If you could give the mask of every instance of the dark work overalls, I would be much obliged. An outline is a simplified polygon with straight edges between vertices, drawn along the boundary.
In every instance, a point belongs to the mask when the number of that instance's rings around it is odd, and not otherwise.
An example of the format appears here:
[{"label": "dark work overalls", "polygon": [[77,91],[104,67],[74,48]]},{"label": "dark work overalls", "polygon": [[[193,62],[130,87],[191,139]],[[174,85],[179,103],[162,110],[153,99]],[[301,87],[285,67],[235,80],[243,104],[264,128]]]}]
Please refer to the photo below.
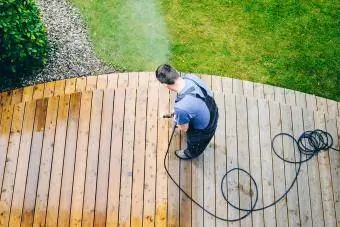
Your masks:
[{"label": "dark work overalls", "polygon": [[179,102],[182,99],[187,95],[193,96],[204,101],[209,110],[210,114],[210,119],[209,123],[206,128],[202,129],[196,129],[189,123],[189,127],[187,133],[187,148],[189,151],[191,157],[196,157],[202,153],[205,149],[209,143],[213,136],[217,127],[218,118],[219,116],[218,112],[218,108],[213,97],[209,96],[206,90],[202,87],[195,81],[187,77],[183,77],[183,79],[187,79],[193,81],[200,89],[205,97],[202,97],[198,94],[190,93],[195,90],[194,87],[189,88],[187,91],[180,95],[176,98],[175,102]]}]

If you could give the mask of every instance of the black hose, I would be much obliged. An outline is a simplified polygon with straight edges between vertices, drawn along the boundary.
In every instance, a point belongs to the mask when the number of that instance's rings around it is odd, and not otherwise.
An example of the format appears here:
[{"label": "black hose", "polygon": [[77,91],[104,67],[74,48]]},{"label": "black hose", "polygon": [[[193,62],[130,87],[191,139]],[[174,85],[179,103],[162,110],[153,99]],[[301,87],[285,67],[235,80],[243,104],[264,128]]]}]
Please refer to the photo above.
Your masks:
[{"label": "black hose", "polygon": [[[289,187],[280,197],[270,204],[259,208],[255,208],[257,204],[258,200],[258,187],[256,182],[249,172],[241,168],[234,168],[226,172],[222,179],[221,184],[221,191],[224,199],[229,205],[237,210],[247,212],[242,216],[238,218],[231,219],[220,217],[207,210],[180,187],[180,186],[173,178],[167,169],[166,162],[169,151],[170,146],[175,130],[174,126],[168,145],[166,154],[164,160],[164,167],[167,173],[170,178],[180,190],[193,202],[203,210],[212,216],[220,220],[229,222],[238,221],[245,218],[253,212],[256,211],[260,211],[275,205],[285,197],[291,189],[296,182],[301,168],[301,164],[308,161],[322,151],[332,149],[336,151],[340,151],[340,150],[333,148],[333,139],[331,135],[327,132],[318,129],[313,131],[307,131],[303,132],[297,140],[289,134],[285,133],[280,133],[274,136],[271,142],[272,149],[276,156],[283,161],[289,163],[293,164],[298,165],[294,179]],[[254,201],[249,209],[239,207],[231,203],[226,196],[223,188],[224,182],[228,175],[229,174],[235,171],[240,171],[248,175],[252,182],[255,186],[256,196]],[[299,161],[290,161],[280,156],[276,151],[274,147],[274,140],[279,137],[286,136],[293,140],[299,151]],[[302,160],[302,154],[306,155],[306,159]]]}]

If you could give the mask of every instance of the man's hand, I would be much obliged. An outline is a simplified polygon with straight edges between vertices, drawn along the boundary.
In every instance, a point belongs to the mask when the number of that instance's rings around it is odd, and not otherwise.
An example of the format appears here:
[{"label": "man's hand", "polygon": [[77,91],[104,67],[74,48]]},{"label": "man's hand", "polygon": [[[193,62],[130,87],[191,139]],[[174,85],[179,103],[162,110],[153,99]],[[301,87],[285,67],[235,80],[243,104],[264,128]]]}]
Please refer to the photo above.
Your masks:
[{"label": "man's hand", "polygon": [[178,130],[183,131],[181,132],[186,132],[188,130],[189,126],[189,124],[184,124],[182,125],[177,125]]}]

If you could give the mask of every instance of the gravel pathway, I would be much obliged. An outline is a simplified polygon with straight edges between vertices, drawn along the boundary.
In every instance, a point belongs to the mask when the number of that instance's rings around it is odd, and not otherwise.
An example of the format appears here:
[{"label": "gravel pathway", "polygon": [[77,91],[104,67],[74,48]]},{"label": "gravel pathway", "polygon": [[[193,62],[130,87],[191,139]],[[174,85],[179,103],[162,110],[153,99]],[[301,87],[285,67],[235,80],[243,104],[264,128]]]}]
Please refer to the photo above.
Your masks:
[{"label": "gravel pathway", "polygon": [[[34,75],[30,78],[22,81],[22,86],[24,86],[46,82],[54,80],[59,80],[68,78],[94,74],[101,74],[115,71],[115,69],[104,65],[95,55],[88,38],[86,28],[78,10],[66,0],[36,0],[36,2],[41,11],[43,23],[44,23],[47,29],[49,42],[52,48],[48,63],[43,70]],[[9,88],[0,89],[1,90],[6,90]]]}]

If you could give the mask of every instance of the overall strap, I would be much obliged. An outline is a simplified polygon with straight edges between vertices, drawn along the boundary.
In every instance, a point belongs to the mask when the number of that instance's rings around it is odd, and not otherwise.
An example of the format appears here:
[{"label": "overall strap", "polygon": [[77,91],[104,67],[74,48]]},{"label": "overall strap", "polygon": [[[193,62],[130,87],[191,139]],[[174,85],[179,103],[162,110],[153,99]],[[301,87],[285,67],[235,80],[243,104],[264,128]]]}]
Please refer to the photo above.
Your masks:
[{"label": "overall strap", "polygon": [[205,101],[205,98],[200,96],[200,95],[196,93],[196,94],[191,93],[196,90],[195,89],[194,87],[190,87],[189,89],[182,94],[178,95],[177,96],[176,100],[174,101],[176,102],[180,101],[182,99],[187,95],[193,96],[193,97],[201,99],[203,101]]},{"label": "overall strap", "polygon": [[200,89],[204,96],[203,98],[201,95],[200,95],[196,93],[196,94],[191,93],[196,89],[193,87],[191,87],[186,91],[182,94],[177,96],[176,100],[174,101],[176,102],[180,101],[182,99],[187,95],[189,95],[197,98],[202,100],[202,101],[206,102],[206,97],[208,96],[207,91],[194,80],[189,78],[185,76],[183,76],[183,79],[187,79],[190,80],[196,84]]},{"label": "overall strap", "polygon": [[190,80],[196,84],[200,89],[202,92],[204,96],[204,98],[208,95],[207,91],[194,80],[185,76],[182,78]]}]

